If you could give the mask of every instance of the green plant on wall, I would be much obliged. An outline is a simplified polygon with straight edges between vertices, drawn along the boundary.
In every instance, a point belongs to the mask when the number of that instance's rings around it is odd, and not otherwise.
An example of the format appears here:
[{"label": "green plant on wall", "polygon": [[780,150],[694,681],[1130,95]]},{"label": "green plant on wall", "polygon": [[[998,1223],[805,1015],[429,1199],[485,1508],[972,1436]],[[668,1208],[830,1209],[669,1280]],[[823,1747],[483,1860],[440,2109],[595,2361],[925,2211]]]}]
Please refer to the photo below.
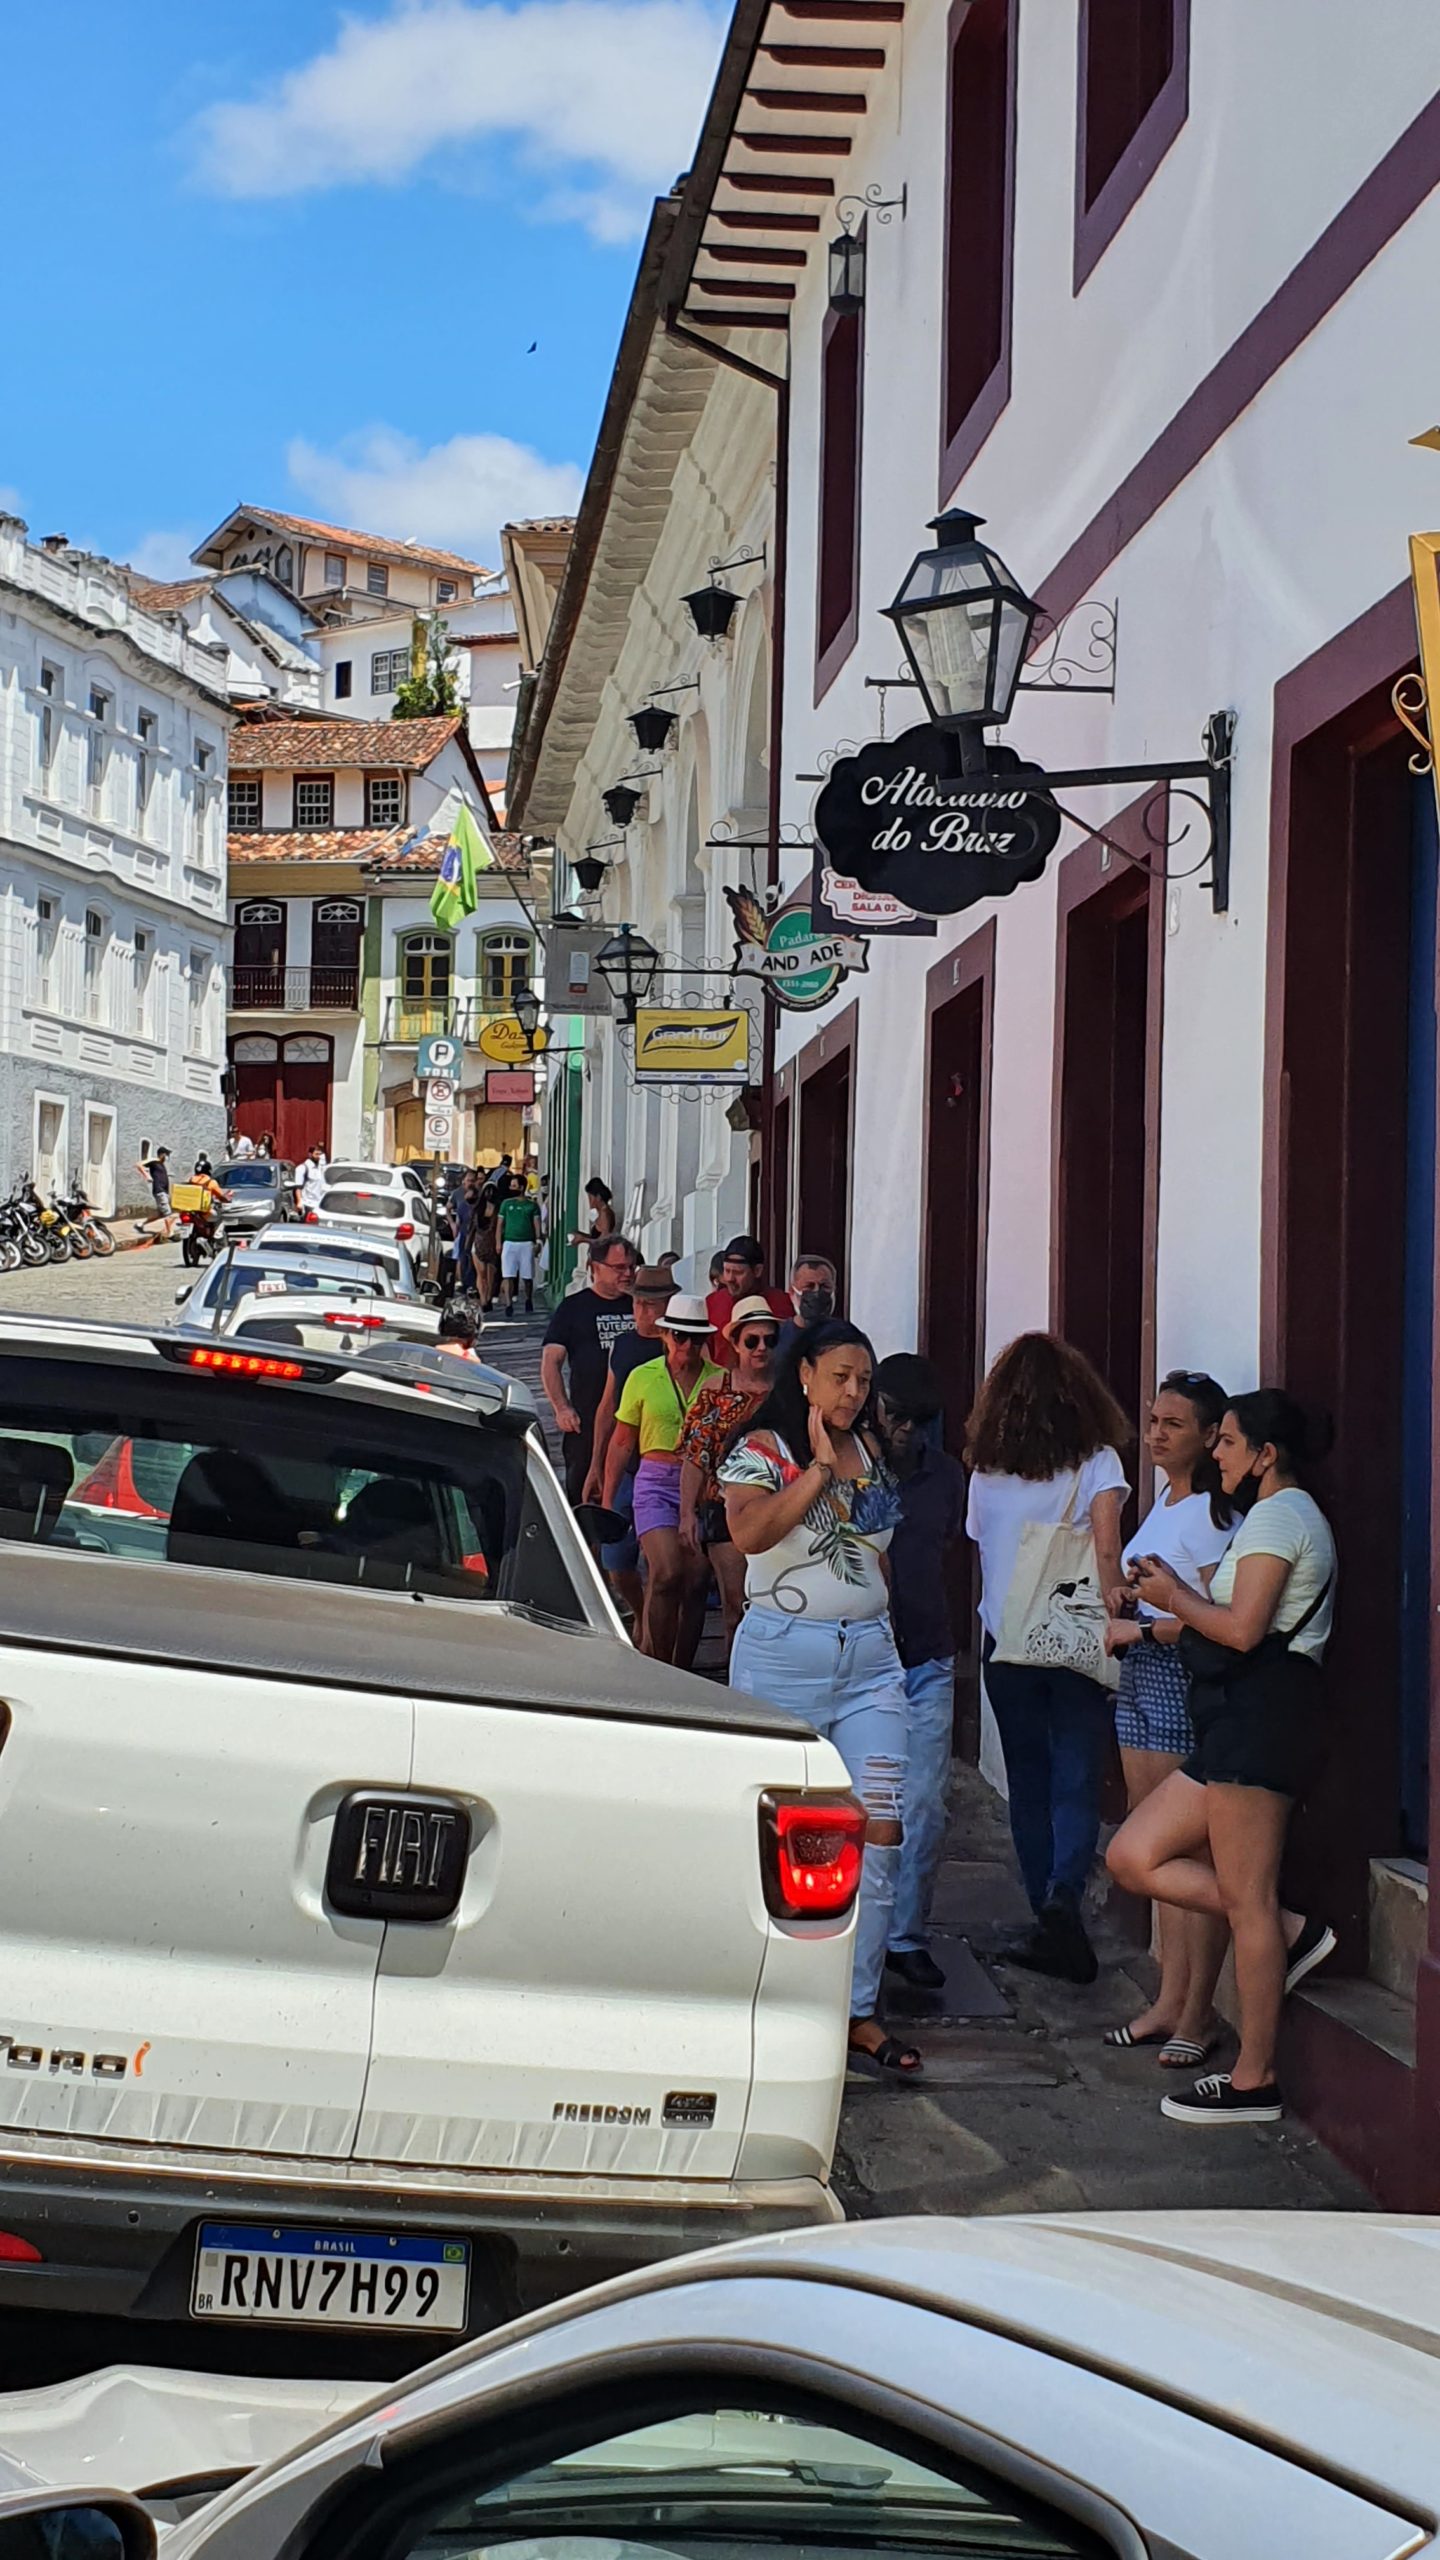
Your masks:
[{"label": "green plant on wall", "polygon": [[398,689],[392,717],[398,719],[453,715],[460,709],[456,656],[450,646],[445,620],[438,612],[427,617],[417,617],[413,625],[410,675]]}]

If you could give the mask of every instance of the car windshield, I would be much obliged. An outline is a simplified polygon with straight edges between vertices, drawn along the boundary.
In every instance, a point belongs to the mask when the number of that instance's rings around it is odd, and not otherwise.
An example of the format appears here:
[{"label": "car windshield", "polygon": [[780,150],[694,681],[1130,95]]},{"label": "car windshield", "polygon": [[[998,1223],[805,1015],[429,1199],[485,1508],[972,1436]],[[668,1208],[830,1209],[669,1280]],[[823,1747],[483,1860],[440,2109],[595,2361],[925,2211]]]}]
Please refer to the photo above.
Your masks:
[{"label": "car windshield", "polygon": [[400,1191],[348,1190],[327,1190],[320,1205],[324,1211],[351,1217],[383,1219],[397,1222],[411,1216],[414,1201]]},{"label": "car windshield", "polygon": [[364,1274],[345,1268],[311,1268],[297,1262],[287,1265],[284,1272],[236,1259],[220,1272],[207,1302],[225,1312],[247,1298],[264,1298],[283,1294],[320,1293],[337,1299],[374,1295],[373,1285]]},{"label": "car windshield", "polygon": [[222,1166],[217,1178],[223,1188],[231,1190],[249,1189],[256,1190],[273,1190],[279,1187],[279,1167],[271,1163],[243,1161]]},{"label": "car windshield", "polygon": [[276,1383],[227,1378],[178,1366],[116,1367],[32,1356],[5,1362],[5,1426],[0,1438],[0,1539],[88,1553],[526,1606],[563,1620],[587,1624],[583,1605],[537,1498],[522,1435],[483,1425],[431,1398],[382,1406]]},{"label": "car windshield", "polygon": [[334,1184],[374,1185],[382,1188],[393,1182],[394,1176],[392,1169],[377,1165],[342,1163],[331,1163],[327,1168],[328,1178]]}]

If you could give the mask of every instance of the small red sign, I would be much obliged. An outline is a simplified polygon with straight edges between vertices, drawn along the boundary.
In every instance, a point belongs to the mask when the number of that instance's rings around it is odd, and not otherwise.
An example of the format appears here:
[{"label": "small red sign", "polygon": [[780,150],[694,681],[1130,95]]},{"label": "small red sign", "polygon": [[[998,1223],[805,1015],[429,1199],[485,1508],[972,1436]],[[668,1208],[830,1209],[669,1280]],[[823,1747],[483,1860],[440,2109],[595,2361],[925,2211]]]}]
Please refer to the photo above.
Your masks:
[{"label": "small red sign", "polygon": [[533,1103],[535,1090],[534,1071],[529,1069],[487,1069],[485,1081],[485,1098],[487,1104],[508,1105],[525,1105]]}]

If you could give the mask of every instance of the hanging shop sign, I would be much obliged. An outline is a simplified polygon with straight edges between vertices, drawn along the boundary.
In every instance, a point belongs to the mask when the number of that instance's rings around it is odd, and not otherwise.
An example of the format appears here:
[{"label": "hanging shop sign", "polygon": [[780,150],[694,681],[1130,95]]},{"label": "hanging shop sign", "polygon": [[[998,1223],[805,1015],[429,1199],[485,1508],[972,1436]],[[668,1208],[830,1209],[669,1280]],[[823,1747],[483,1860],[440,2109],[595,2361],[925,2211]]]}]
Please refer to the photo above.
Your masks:
[{"label": "hanging shop sign", "polygon": [[823,932],[842,928],[858,935],[892,937],[934,937],[939,930],[935,918],[921,915],[891,895],[864,890],[856,880],[843,876],[817,855],[811,884],[811,912],[816,928]]},{"label": "hanging shop sign", "polygon": [[727,887],[724,894],[731,908],[737,935],[733,975],[757,977],[778,1004],[792,1010],[815,1010],[829,1001],[847,974],[868,970],[868,954],[865,943],[841,932],[817,931],[809,895],[774,908],[764,904],[752,890]]},{"label": "hanging shop sign", "polygon": [[910,729],[893,741],[875,740],[834,764],[815,801],[814,832],[822,861],[866,892],[891,897],[921,915],[945,916],[1039,878],[1064,823],[1043,771],[1001,744],[987,743],[983,770],[963,772],[954,733],[929,725]]},{"label": "hanging shop sign", "polygon": [[741,1009],[639,1007],[635,1019],[634,1073],[638,1083],[675,1082],[690,1085],[746,1084],[748,1075],[750,1017]]},{"label": "hanging shop sign", "polygon": [[552,1013],[608,1018],[612,1011],[612,996],[605,977],[594,967],[597,954],[613,933],[613,927],[562,926],[556,919],[546,945],[546,998]]},{"label": "hanging shop sign", "polygon": [[484,1096],[487,1105],[523,1106],[533,1103],[535,1096],[535,1079],[533,1069],[495,1069],[485,1071]]},{"label": "hanging shop sign", "polygon": [[538,1024],[529,1040],[518,1019],[513,1014],[497,1016],[485,1022],[479,1031],[477,1044],[484,1057],[501,1065],[516,1066],[527,1063],[548,1045],[549,1031]]}]

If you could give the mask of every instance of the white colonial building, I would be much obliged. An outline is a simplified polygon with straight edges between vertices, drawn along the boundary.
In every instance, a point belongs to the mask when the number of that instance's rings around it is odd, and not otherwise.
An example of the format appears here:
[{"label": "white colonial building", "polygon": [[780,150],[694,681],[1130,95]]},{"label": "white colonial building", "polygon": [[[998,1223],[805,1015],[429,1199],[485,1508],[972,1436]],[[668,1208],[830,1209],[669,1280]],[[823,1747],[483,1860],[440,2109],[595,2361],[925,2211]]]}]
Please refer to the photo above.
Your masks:
[{"label": "white colonial building", "polygon": [[94,1203],[108,1213],[149,1196],[134,1166],[143,1146],[168,1145],[179,1163],[223,1146],[225,834],[228,710],[225,653],[196,641],[173,615],[143,610],[117,566],[54,541],[32,546],[19,519],[0,516],[0,1189],[33,1171],[43,1191],[78,1171]]}]

